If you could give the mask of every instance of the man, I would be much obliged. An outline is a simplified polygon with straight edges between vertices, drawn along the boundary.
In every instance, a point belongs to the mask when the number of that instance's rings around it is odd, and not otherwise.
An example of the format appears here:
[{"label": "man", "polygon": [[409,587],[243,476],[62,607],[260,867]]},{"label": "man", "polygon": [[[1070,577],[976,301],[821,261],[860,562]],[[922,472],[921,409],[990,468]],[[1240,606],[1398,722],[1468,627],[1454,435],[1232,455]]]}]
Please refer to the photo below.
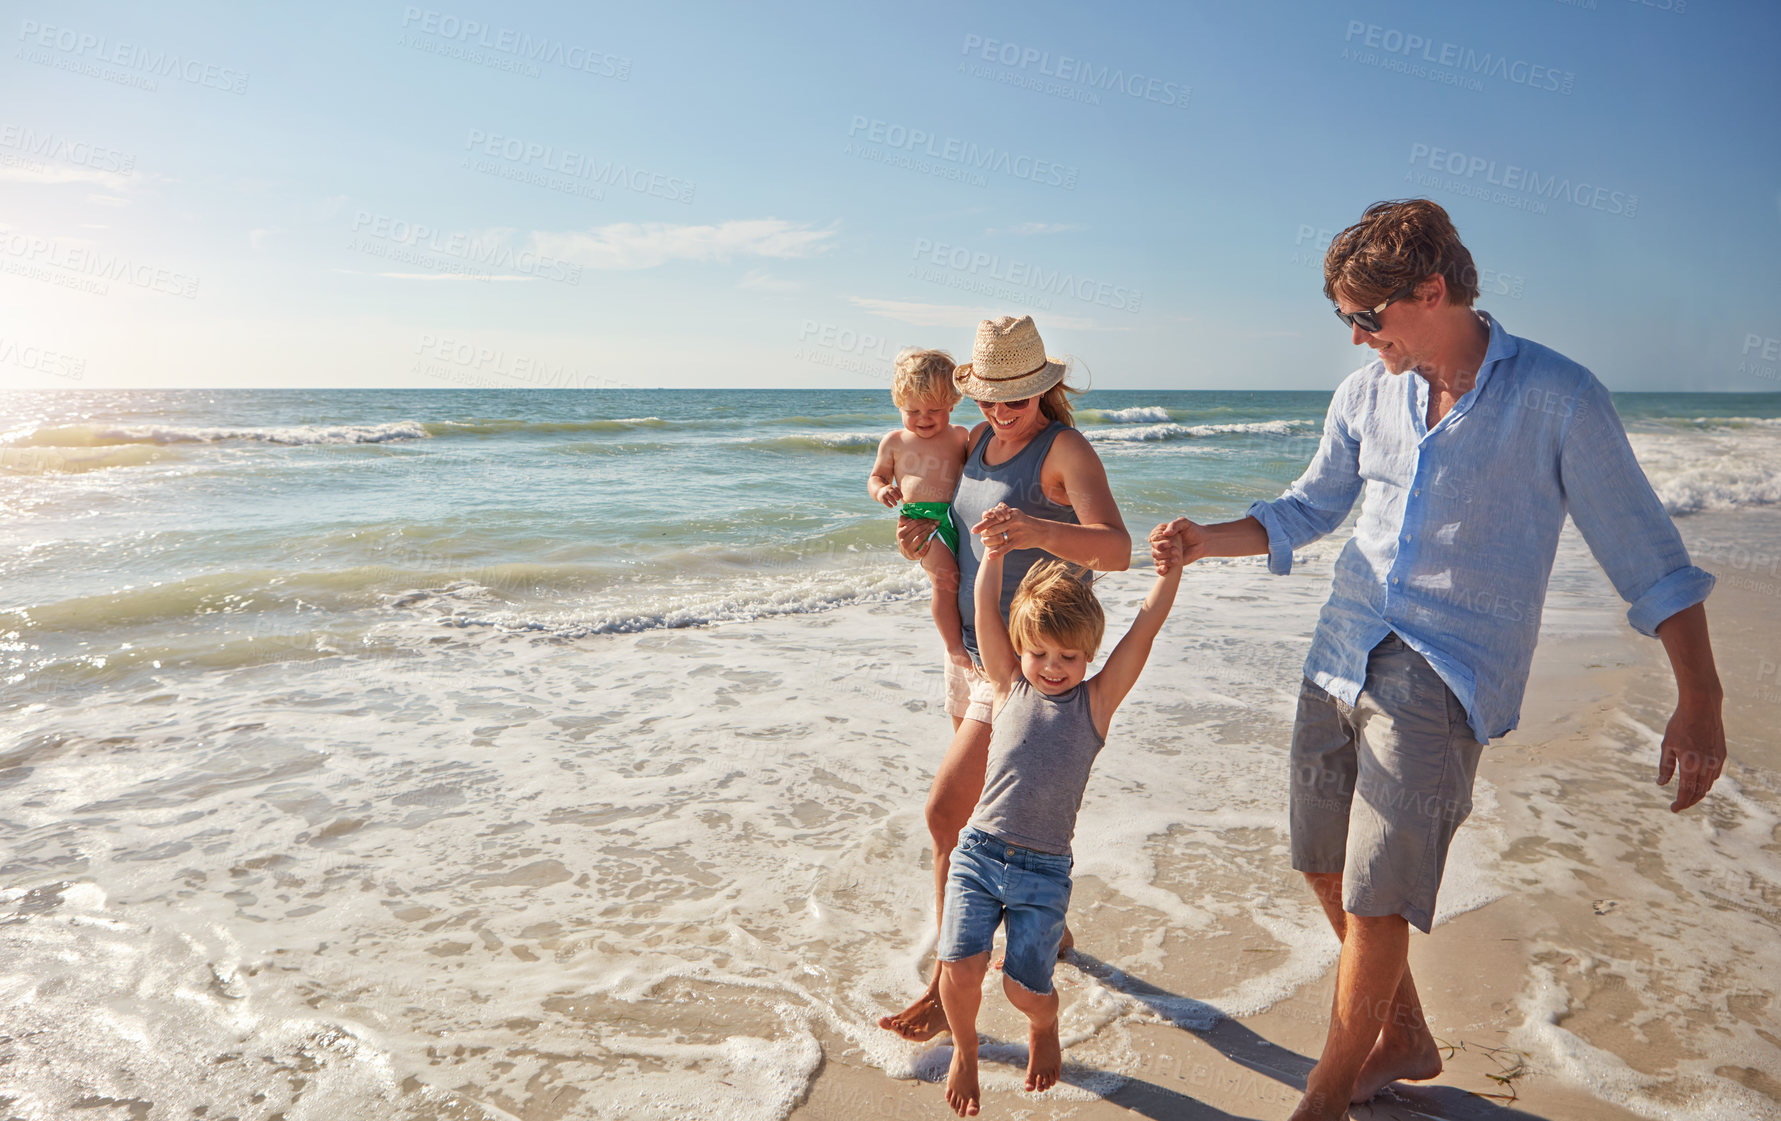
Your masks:
[{"label": "man", "polygon": [[1408,926],[1429,932],[1450,839],[1467,814],[1481,746],[1516,727],[1557,542],[1567,512],[1630,608],[1631,626],[1661,639],[1678,681],[1678,703],[1663,740],[1657,782],[1681,772],[1673,813],[1699,802],[1719,775],[1725,756],[1721,701],[1703,606],[1714,578],[1694,566],[1634,457],[1607,391],[1587,369],[1544,347],[1516,337],[1472,305],[1478,293],[1472,259],[1442,207],[1421,199],[1374,204],[1326,252],[1324,291],[1353,337],[1376,354],[1336,389],[1313,463],[1278,500],[1254,503],[1242,520],[1205,526],[1180,518],[1153,531],[1153,544],[1178,535],[1187,558],[1267,554],[1270,572],[1287,574],[1294,550],[1338,528],[1365,488],[1363,512],[1338,561],[1305,668],[1292,741],[1291,850],[1343,944],[1327,1042],[1291,1121],[1338,1117],[1394,1080],[1432,1079],[1443,1068],[1407,966]]}]

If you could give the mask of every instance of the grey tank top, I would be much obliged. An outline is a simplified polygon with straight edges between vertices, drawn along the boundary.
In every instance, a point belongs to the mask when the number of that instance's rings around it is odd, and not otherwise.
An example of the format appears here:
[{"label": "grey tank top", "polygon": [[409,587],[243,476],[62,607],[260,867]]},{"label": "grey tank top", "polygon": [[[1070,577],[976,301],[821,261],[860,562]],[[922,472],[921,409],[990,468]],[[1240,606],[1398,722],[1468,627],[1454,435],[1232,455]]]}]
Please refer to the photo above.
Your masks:
[{"label": "grey tank top", "polygon": [[1056,696],[1046,696],[1018,674],[1009,698],[993,718],[984,789],[969,825],[1011,844],[1057,855],[1070,855],[1075,823],[1093,762],[1105,743],[1094,727],[1086,682]]},{"label": "grey tank top", "polygon": [[[952,499],[950,515],[959,533],[961,546],[958,557],[960,580],[958,599],[964,643],[974,660],[981,661],[975,630],[975,583],[982,556],[982,542],[969,531],[987,511],[1002,502],[1035,518],[1080,525],[1074,508],[1053,502],[1043,494],[1041,469],[1054,440],[1067,426],[1054,421],[1005,462],[991,466],[985,463],[985,452],[994,432],[986,430],[972,449]],[[1055,559],[1042,549],[1014,550],[1004,558],[1003,586],[998,610],[1005,621],[1014,594],[1029,569],[1042,559]]]}]

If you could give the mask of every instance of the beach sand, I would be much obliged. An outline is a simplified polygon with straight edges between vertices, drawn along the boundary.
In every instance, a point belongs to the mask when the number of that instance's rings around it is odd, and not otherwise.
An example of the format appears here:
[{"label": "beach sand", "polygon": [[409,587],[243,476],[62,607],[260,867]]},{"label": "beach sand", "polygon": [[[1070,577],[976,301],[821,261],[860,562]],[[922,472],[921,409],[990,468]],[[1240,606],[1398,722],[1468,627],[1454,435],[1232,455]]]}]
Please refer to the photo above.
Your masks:
[{"label": "beach sand", "polygon": [[[1781,1011],[1774,1006],[1781,889],[1775,879],[1781,834],[1776,827],[1781,638],[1781,519],[1768,512],[1690,518],[1683,526],[1700,563],[1720,577],[1708,610],[1726,701],[1731,763],[1708,803],[1677,817],[1666,809],[1675,789],[1654,786],[1658,737],[1676,694],[1662,646],[1625,628],[1621,603],[1597,571],[1597,599],[1575,585],[1568,613],[1539,646],[1520,728],[1487,750],[1480,768],[1501,896],[1412,937],[1411,962],[1433,1030],[1452,1050],[1441,1077],[1415,1086],[1401,1084],[1351,1113],[1357,1118],[1578,1119],[1781,1116]],[[1133,1026],[1127,1045],[1138,1061],[1117,1080],[1066,1055],[1065,1084],[1045,1096],[1019,1091],[1025,1037],[992,978],[981,1029],[1007,1044],[986,1050],[983,1116],[1021,1118],[1285,1118],[1322,1044],[1334,979],[1331,967],[1260,1013],[1185,1025],[1180,999],[1228,989],[1235,971],[1274,956],[1269,944],[1216,948],[1185,933],[1164,935],[1163,954],[1111,982],[1142,1000],[1155,994],[1165,1022]],[[941,1037],[920,1069],[936,1083],[888,1078],[836,1040],[824,1040],[825,1062],[796,1119],[946,1116],[939,1083],[951,1052]],[[1103,885],[1085,876],[1072,905],[1079,954],[1057,974],[1066,1009],[1088,977],[1111,975],[1102,959],[1146,940],[1127,919],[1103,919]]]},{"label": "beach sand", "polygon": [[[392,630],[379,656],[343,654],[157,677],[92,698],[52,692],[16,717],[15,746],[0,762],[0,808],[13,836],[0,901],[0,996],[9,1008],[0,1096],[19,1117],[62,1117],[101,1101],[108,1115],[556,1119],[940,1117],[947,1044],[906,1044],[875,1025],[914,994],[931,961],[933,900],[921,806],[946,739],[938,645],[921,597],[733,624],[571,640],[452,627],[449,593],[435,622]],[[1776,727],[1781,515],[1684,518],[1684,534],[1725,578],[1710,604],[1735,762],[1707,805],[1676,818],[1651,779],[1672,689],[1658,643],[1632,636],[1602,575],[1573,538],[1562,549],[1522,729],[1485,753],[1473,816],[1456,839],[1433,936],[1412,938],[1411,958],[1435,1031],[1456,1048],[1441,1079],[1357,1110],[1356,1117],[1749,1118],[1781,1109],[1779,1027]],[[1282,579],[1252,560],[1197,564],[1092,776],[1076,835],[1075,958],[1059,967],[1066,1082],[1042,1097],[1019,1092],[1026,1034],[999,991],[983,1005],[985,1117],[1282,1118],[1321,1044],[1337,944],[1286,857],[1283,754],[1301,664],[1341,540],[1327,540]],[[1123,633],[1150,579],[1131,571],[1100,585],[1112,633]],[[1479,1095],[1515,1093],[1514,1113]]]}]

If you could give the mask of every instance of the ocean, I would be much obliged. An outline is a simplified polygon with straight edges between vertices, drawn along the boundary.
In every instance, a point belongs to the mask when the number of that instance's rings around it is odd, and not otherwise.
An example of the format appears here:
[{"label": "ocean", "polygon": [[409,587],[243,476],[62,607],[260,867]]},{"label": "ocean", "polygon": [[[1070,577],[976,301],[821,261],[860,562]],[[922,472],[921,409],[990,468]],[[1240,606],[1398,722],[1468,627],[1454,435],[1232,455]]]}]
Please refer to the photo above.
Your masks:
[{"label": "ocean", "polygon": [[[59,1117],[81,1100],[127,1103],[137,1117],[785,1117],[837,1045],[893,1077],[931,1076],[934,1059],[870,1025],[908,993],[932,934],[921,803],[946,736],[923,575],[893,551],[894,518],[865,495],[873,451],[898,414],[877,390],[332,390],[10,391],[0,395],[0,951],[0,997],[9,1012],[0,1099],[21,1117]],[[1303,578],[1272,582],[1251,562],[1221,562],[1176,608],[1174,651],[1121,718],[1148,746],[1099,770],[1085,806],[1080,867],[1117,903],[1229,947],[1260,941],[1275,957],[1233,957],[1220,983],[1159,1013],[1180,1023],[1265,1010],[1329,968],[1328,936],[1280,868],[1278,746],[1339,535],[1310,549]],[[1220,521],[1285,488],[1316,449],[1328,393],[1093,391],[1076,404],[1135,539],[1175,514]],[[1656,492],[1680,523],[1781,505],[1781,394],[1620,394],[1614,399]],[[1160,1012],[1087,981],[1065,1018],[1066,1058],[1120,1079],[1120,1026]],[[1553,581],[1547,630],[1592,627],[1606,582],[1569,532]],[[1483,905],[1506,890],[1485,871],[1449,882],[1444,916]],[[1485,792],[1460,844],[1475,855],[1506,845]],[[1125,626],[1143,583],[1109,584],[1110,626]],[[1217,744],[1217,780],[1186,781],[1189,755]],[[1120,968],[1161,961],[1162,941],[1129,940]]]}]

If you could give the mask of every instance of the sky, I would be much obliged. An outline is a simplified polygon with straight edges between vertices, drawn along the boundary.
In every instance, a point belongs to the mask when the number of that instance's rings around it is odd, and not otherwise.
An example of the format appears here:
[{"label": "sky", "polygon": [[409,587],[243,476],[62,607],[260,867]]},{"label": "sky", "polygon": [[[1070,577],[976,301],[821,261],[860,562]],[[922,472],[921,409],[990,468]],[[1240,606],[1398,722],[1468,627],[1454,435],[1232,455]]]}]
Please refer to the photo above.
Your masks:
[{"label": "sky", "polygon": [[1423,195],[1447,207],[1481,270],[1481,306],[1512,332],[1561,350],[1618,390],[1781,390],[1781,7],[1770,0],[1493,0],[1489,3],[1285,0],[1135,4],[635,4],[355,3],[156,5],[2,0],[0,16],[0,385],[56,387],[885,387],[898,349],[933,345],[966,357],[979,318],[1026,312],[1080,380],[1102,389],[1328,389],[1363,360],[1321,293],[1321,251],[1374,200]]}]

